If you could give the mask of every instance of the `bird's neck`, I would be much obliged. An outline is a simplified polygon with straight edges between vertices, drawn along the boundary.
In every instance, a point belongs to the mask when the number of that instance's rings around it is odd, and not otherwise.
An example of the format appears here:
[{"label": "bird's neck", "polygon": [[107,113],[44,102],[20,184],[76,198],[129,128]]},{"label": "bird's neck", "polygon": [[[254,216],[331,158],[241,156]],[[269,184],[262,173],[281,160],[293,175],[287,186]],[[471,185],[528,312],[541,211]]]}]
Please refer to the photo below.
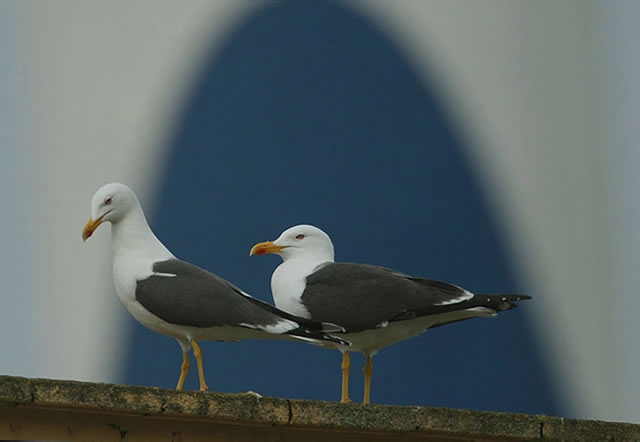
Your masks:
[{"label": "bird's neck", "polygon": [[332,253],[319,252],[317,253],[311,253],[301,254],[297,256],[290,256],[283,260],[279,267],[286,269],[287,273],[293,273],[301,277],[305,278],[310,274],[321,264],[329,262],[334,263],[334,257]]},{"label": "bird's neck", "polygon": [[157,238],[150,228],[141,209],[130,211],[125,217],[112,225],[112,245],[114,260],[125,254],[145,255],[143,257],[155,261],[174,258],[171,253]]},{"label": "bird's neck", "polygon": [[277,307],[290,313],[307,318],[311,318],[310,313],[302,303],[301,298],[306,286],[306,278],[320,265],[327,262],[333,262],[333,256],[321,255],[305,255],[287,259],[277,267],[272,275],[271,284],[273,298]]}]

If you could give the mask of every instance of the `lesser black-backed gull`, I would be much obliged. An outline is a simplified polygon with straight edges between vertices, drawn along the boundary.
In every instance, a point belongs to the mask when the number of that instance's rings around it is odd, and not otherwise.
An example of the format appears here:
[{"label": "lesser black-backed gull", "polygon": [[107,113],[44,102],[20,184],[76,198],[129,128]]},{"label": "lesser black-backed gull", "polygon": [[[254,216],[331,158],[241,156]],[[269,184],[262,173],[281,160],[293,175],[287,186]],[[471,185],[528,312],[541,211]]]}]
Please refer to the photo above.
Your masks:
[{"label": "lesser black-backed gull", "polygon": [[347,331],[342,336],[351,342],[350,348],[332,343],[319,343],[323,346],[338,349],[342,352],[342,389],[341,402],[349,402],[348,385],[350,364],[349,351],[362,352],[367,360],[364,367],[365,382],[363,403],[369,403],[371,378],[373,367],[371,358],[381,349],[395,343],[417,335],[429,328],[476,317],[489,317],[516,306],[513,302],[531,298],[523,295],[477,295],[455,285],[428,279],[414,277],[385,268],[372,265],[334,262],[334,248],[330,237],[320,229],[309,225],[297,225],[283,232],[277,240],[257,244],[251,249],[250,254],[275,253],[284,260],[274,271],[271,280],[272,294],[277,307],[293,314],[318,321],[327,321],[341,326]]}]

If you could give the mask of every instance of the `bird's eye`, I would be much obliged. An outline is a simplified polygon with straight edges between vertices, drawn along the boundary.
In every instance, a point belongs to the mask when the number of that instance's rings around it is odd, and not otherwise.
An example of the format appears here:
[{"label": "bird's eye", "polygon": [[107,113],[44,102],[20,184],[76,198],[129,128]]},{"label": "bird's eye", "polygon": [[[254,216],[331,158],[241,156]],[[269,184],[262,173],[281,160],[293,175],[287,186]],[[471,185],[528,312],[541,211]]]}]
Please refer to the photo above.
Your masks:
[{"label": "bird's eye", "polygon": [[298,240],[302,240],[305,236],[304,234],[299,234],[294,237]]},{"label": "bird's eye", "polygon": [[106,205],[110,205],[112,203],[112,199],[110,196],[108,199],[107,197],[104,201],[105,206]]}]

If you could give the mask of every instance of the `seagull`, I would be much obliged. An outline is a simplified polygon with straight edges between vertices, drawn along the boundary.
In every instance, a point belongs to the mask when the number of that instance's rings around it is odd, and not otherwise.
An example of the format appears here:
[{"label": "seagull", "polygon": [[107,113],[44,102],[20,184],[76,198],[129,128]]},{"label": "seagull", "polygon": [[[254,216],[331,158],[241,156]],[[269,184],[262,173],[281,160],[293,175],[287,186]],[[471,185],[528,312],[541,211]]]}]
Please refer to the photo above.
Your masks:
[{"label": "seagull", "polygon": [[490,317],[516,306],[513,302],[531,298],[523,295],[478,295],[452,284],[408,275],[387,268],[365,264],[334,262],[334,247],[329,236],[319,228],[309,225],[297,225],[286,230],[274,241],[261,242],[252,247],[249,255],[277,254],[284,260],[272,273],[271,284],[273,298],[277,307],[290,313],[317,321],[325,321],[342,326],[345,330],[343,337],[352,343],[350,347],[328,342],[318,343],[322,347],[337,349],[342,352],[342,385],[341,402],[350,402],[348,389],[351,351],[364,353],[366,361],[363,371],[365,378],[363,403],[370,404],[370,389],[373,367],[372,358],[380,349],[417,335],[433,327],[476,317]]},{"label": "seagull", "polygon": [[199,267],[176,258],[153,233],[148,224],[142,208],[134,192],[124,184],[110,183],[98,189],[91,201],[91,217],[81,233],[85,242],[101,224],[108,222],[112,223],[113,275],[116,291],[120,300],[136,320],[153,331],[175,338],[181,347],[184,356],[176,390],[182,390],[190,365],[188,352],[192,348],[197,364],[201,392],[208,390],[203,371],[202,355],[198,340],[235,341],[246,339],[293,339],[314,343],[325,341],[348,346],[348,341],[326,334],[333,331],[343,331],[342,327],[293,316],[255,298],[224,279]]}]

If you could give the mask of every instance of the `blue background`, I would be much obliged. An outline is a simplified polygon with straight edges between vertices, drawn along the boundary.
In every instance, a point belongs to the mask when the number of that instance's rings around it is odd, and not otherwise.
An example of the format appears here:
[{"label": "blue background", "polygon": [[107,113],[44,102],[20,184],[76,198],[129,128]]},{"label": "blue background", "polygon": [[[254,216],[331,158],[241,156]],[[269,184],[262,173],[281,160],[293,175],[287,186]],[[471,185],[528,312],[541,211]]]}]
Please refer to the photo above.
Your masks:
[{"label": "blue background", "polygon": [[[453,282],[477,293],[523,293],[525,289],[515,275],[507,243],[488,199],[465,154],[466,149],[432,85],[419,80],[411,66],[384,33],[361,16],[333,2],[283,1],[271,4],[239,25],[220,52],[212,53],[194,89],[175,134],[155,213],[149,215],[155,233],[177,256],[219,274],[255,296],[272,303],[269,285],[271,273],[280,262],[278,257],[248,257],[249,248],[256,242],[275,239],[283,229],[299,223],[312,223],[329,233],[336,247],[336,260],[378,264],[416,275]],[[437,406],[550,414],[559,414],[558,398],[551,389],[549,373],[532,333],[526,302],[496,319],[476,319],[439,328],[381,351],[374,359],[372,401],[376,403]],[[297,342],[246,341],[237,343],[202,343],[207,381],[211,390],[229,392],[257,391],[263,395],[336,401],[340,395],[340,354]],[[126,382],[175,388],[182,353],[175,342],[149,331],[131,319],[133,331]],[[362,400],[362,355],[352,356],[351,398]],[[185,388],[199,388],[194,363]]]}]

